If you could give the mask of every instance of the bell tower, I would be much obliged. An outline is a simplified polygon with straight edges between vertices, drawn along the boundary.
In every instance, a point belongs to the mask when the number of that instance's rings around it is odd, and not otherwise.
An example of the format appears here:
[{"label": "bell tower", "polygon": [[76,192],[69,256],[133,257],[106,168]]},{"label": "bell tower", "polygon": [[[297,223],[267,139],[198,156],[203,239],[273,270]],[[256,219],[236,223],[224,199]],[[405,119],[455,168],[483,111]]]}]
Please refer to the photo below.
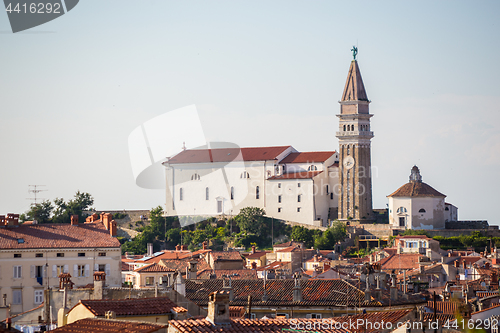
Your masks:
[{"label": "bell tower", "polygon": [[339,125],[339,131],[335,134],[339,141],[339,189],[338,220],[350,221],[362,223],[372,223],[375,218],[373,214],[372,205],[371,162],[371,139],[374,135],[370,127],[370,119],[373,115],[369,113],[369,102],[364,86],[356,58],[357,48],[353,47],[354,60],[351,62],[347,79],[340,104]]}]

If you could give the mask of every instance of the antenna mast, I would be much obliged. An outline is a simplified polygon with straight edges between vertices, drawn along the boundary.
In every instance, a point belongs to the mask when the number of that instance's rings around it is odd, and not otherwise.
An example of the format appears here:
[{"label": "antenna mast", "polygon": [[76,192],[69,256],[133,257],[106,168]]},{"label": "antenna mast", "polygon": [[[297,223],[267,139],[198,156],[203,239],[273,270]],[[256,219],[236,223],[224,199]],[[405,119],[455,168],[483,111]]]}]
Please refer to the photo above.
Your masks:
[{"label": "antenna mast", "polygon": [[45,186],[47,185],[29,185],[29,189],[28,191],[29,193],[33,193],[34,198],[26,198],[29,200],[34,200],[34,202],[30,205],[33,206],[37,204],[37,200],[44,199],[46,198],[37,198],[37,194],[40,192],[44,191],[48,191],[45,189],[39,189],[39,187]]}]

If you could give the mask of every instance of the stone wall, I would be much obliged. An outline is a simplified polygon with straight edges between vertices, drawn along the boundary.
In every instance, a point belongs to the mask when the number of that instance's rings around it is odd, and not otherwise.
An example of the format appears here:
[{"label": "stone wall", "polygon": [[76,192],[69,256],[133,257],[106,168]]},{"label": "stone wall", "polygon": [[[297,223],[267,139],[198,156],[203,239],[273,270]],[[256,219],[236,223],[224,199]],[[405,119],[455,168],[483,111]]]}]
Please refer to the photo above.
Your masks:
[{"label": "stone wall", "polygon": [[481,221],[455,221],[445,222],[445,229],[488,229],[489,226],[487,221],[483,220]]}]

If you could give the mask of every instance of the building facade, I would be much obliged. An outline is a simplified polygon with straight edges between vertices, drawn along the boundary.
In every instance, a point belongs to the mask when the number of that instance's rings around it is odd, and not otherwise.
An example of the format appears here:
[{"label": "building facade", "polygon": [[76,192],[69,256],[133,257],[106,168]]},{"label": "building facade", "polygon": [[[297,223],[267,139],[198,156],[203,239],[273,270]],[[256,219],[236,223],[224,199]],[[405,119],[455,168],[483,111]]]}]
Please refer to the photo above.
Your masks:
[{"label": "building facade", "polygon": [[357,62],[353,60],[350,66],[348,77],[340,103],[339,130],[336,134],[339,141],[339,151],[307,152],[299,152],[291,146],[242,148],[236,147],[207,147],[184,150],[164,162],[167,186],[166,197],[166,213],[171,216],[193,216],[236,215],[243,207],[258,207],[264,209],[267,216],[317,226],[328,226],[328,220],[340,219],[369,223],[373,221],[371,171],[371,139],[373,135],[370,125],[369,103]]},{"label": "building facade", "polygon": [[20,224],[7,218],[0,222],[0,292],[7,295],[7,304],[11,304],[11,310],[13,314],[24,312],[40,305],[44,300],[44,289],[59,287],[59,274],[68,272],[76,286],[84,286],[93,282],[93,272],[101,271],[106,273],[106,283],[110,286],[121,286],[121,255],[120,244],[116,237],[116,223],[110,219],[106,223],[100,222],[79,224],[74,217],[71,224]]}]

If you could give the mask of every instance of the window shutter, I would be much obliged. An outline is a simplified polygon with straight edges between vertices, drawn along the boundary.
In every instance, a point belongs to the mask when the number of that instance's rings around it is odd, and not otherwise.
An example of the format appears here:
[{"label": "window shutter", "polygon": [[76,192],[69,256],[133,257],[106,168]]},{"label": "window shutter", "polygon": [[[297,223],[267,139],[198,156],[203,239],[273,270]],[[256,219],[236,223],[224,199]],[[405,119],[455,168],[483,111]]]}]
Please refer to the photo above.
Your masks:
[{"label": "window shutter", "polygon": [[57,277],[57,265],[53,265],[52,270],[52,277],[55,278]]},{"label": "window shutter", "polygon": [[19,266],[18,271],[18,277],[21,278],[22,278],[22,266]]},{"label": "window shutter", "polygon": [[72,276],[77,277],[78,277],[78,265],[76,264],[74,264],[74,275]]},{"label": "window shutter", "polygon": [[35,267],[36,266],[32,265],[30,267],[30,276],[31,278],[35,278]]},{"label": "window shutter", "polygon": [[48,273],[48,266],[46,265],[44,265],[42,269],[42,277],[45,278],[47,277]]},{"label": "window shutter", "polygon": [[13,278],[17,278],[16,274],[16,270],[17,266],[13,266]]},{"label": "window shutter", "polygon": [[90,275],[90,266],[91,265],[87,264],[85,266],[85,277],[89,277]]},{"label": "window shutter", "polygon": [[63,271],[65,272],[63,273],[69,273],[69,266],[68,265],[64,265]]},{"label": "window shutter", "polygon": [[110,265],[109,263],[105,265],[105,273],[107,277],[111,274]]},{"label": "window shutter", "polygon": [[95,272],[99,271],[99,264],[94,264],[94,272]]}]

